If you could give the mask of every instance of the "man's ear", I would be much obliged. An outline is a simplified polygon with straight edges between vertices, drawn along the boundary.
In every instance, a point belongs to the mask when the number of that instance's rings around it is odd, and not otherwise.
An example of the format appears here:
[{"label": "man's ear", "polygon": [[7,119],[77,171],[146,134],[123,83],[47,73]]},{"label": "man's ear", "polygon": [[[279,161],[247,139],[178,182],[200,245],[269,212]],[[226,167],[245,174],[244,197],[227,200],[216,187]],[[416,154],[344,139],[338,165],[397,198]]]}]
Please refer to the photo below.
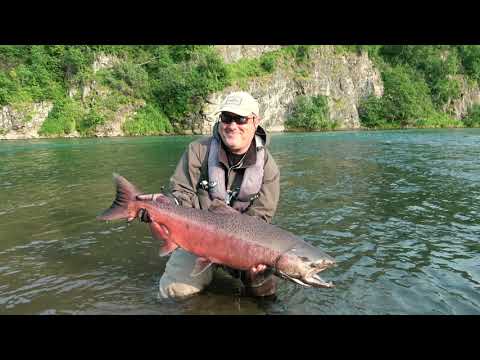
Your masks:
[{"label": "man's ear", "polygon": [[260,116],[256,115],[255,116],[254,121],[255,127],[259,127],[258,126],[261,120]]}]

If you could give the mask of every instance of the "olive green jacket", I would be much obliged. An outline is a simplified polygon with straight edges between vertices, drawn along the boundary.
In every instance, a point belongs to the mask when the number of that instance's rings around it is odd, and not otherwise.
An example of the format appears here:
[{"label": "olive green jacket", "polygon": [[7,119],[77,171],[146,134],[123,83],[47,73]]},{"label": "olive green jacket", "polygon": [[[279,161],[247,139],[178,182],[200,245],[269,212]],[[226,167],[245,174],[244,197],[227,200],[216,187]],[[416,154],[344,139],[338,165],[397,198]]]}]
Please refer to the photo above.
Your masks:
[{"label": "olive green jacket", "polygon": [[[208,180],[208,150],[212,136],[191,142],[179,162],[173,175],[170,180],[170,190],[172,194],[179,202],[181,206],[204,209],[208,209],[212,201],[207,190],[203,189],[199,184],[204,180]],[[270,223],[278,206],[280,186],[279,179],[280,174],[277,166],[267,147],[269,142],[266,132],[259,126],[256,132],[265,142],[265,162],[263,182],[258,196],[252,203],[245,213],[249,215],[258,217]],[[226,182],[227,189],[232,191],[240,187],[246,167],[255,165],[256,159],[255,147],[251,147],[244,159],[237,165],[230,168],[225,150],[220,146],[219,155],[219,161],[225,169],[227,175]],[[213,129],[214,136],[218,136],[217,125]]]}]

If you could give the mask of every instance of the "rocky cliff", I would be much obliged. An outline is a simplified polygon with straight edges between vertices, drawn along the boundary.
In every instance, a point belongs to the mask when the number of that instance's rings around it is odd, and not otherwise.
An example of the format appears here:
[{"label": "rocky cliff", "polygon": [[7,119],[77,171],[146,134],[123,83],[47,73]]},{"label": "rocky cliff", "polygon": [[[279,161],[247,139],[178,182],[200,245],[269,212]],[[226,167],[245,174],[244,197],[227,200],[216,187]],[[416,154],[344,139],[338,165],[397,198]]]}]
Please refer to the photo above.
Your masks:
[{"label": "rocky cliff", "polygon": [[[258,99],[263,119],[262,123],[269,131],[283,131],[285,120],[291,110],[295,97],[299,95],[322,95],[327,96],[331,118],[339,124],[338,129],[355,129],[360,127],[358,108],[361,99],[371,94],[378,96],[383,96],[383,85],[380,74],[366,54],[336,54],[333,46],[323,46],[315,49],[310,56],[309,66],[305,67],[306,73],[300,76],[293,71],[291,66],[278,66],[273,74],[261,79],[253,79],[246,90]],[[202,113],[201,132],[205,133],[211,131],[212,125],[216,120],[214,113],[222,99],[229,92],[238,89],[234,86],[211,95]],[[269,46],[253,46],[248,50],[247,46],[225,46],[218,49],[224,58],[229,61],[233,58],[238,60],[242,53],[244,57],[257,57],[267,51],[277,50]]]},{"label": "rocky cliff", "polygon": [[[272,73],[249,79],[242,83],[238,82],[219,92],[210,94],[200,113],[191,113],[184,121],[188,124],[186,133],[207,134],[211,132],[214,123],[217,119],[215,112],[223,98],[227,93],[241,89],[249,92],[259,100],[262,119],[262,124],[268,131],[283,131],[285,121],[292,110],[295,98],[300,95],[322,95],[327,98],[330,116],[337,124],[337,129],[358,129],[360,125],[358,109],[362,99],[372,94],[378,97],[383,96],[384,89],[380,73],[366,53],[337,52],[335,46],[318,46],[311,49],[307,63],[297,64],[294,59],[277,62]],[[72,87],[67,91],[69,96],[83,105],[86,114],[91,106],[96,106],[105,121],[95,127],[94,136],[123,136],[122,126],[126,121],[132,118],[141,107],[145,106],[145,100],[134,98],[135,94],[130,96],[130,100],[121,104],[114,109],[111,105],[116,98],[117,90],[98,84],[95,75],[80,84]],[[0,107],[0,139],[23,139],[41,137],[38,133],[53,107],[53,102],[46,101],[41,103],[27,104]],[[232,64],[244,59],[254,59],[273,51],[279,51],[283,47],[276,45],[220,45],[215,47],[225,63]],[[443,110],[460,119],[464,117],[473,104],[480,104],[480,88],[460,75],[458,80],[461,85],[461,96],[457,99],[452,99]],[[100,70],[110,69],[122,61],[117,57],[98,53],[91,66],[91,70],[94,75]],[[64,136],[74,137],[81,136],[75,130]]]},{"label": "rocky cliff", "polygon": [[53,107],[53,103],[49,102],[40,102],[42,103],[25,104],[20,108],[15,108],[11,106],[3,106],[0,110],[0,139],[27,139],[40,137],[38,132]]},{"label": "rocky cliff", "polygon": [[467,114],[469,109],[475,104],[480,104],[480,89],[478,85],[470,83],[464,76],[458,75],[456,77],[460,85],[460,98],[451,100],[444,107],[444,111],[448,112],[458,119],[462,119]]}]

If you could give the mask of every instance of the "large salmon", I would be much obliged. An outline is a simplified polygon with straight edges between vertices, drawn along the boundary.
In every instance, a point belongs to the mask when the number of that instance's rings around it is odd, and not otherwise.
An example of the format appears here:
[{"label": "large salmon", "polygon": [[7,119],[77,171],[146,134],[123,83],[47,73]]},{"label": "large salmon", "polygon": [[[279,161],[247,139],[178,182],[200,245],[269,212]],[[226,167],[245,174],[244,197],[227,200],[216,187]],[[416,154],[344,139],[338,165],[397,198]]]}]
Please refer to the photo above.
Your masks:
[{"label": "large salmon", "polygon": [[335,260],[322,251],[289,232],[254,217],[242,214],[219,201],[208,210],[181,207],[172,202],[167,196],[160,196],[154,201],[137,200],[136,196],[142,193],[120,175],[114,174],[117,192],[112,206],[96,218],[100,220],[126,219],[130,222],[144,212],[148,213],[150,227],[153,237],[163,241],[160,252],[162,256],[167,255],[178,247],[199,256],[191,275],[196,276],[209,267],[212,263],[224,265],[239,270],[247,270],[260,264],[267,265],[276,275],[308,287],[333,287],[332,282],[326,282],[318,276],[319,272],[335,265]]}]

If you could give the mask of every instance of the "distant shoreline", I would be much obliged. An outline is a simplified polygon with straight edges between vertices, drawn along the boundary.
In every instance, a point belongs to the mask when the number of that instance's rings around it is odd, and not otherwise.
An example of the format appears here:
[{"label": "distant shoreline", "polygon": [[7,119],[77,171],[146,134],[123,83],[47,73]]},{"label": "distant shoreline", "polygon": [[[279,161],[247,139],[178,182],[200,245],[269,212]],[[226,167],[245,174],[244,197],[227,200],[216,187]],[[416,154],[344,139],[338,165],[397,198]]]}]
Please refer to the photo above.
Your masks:
[{"label": "distant shoreline", "polygon": [[[267,133],[274,134],[303,133],[319,133],[323,132],[327,133],[334,132],[343,132],[356,131],[360,132],[373,131],[392,131],[399,130],[397,131],[408,130],[446,130],[469,129],[474,129],[480,127],[393,127],[371,128],[359,127],[361,128],[349,128],[322,130],[304,130],[300,129],[279,131],[281,130],[267,131]],[[130,136],[132,135],[108,136],[44,136],[32,137],[0,138],[0,141],[33,140],[63,139],[90,139],[99,138],[97,139],[106,138],[126,138],[149,137],[153,137],[192,136],[208,136],[211,134],[177,133],[170,134],[146,135]]]}]

